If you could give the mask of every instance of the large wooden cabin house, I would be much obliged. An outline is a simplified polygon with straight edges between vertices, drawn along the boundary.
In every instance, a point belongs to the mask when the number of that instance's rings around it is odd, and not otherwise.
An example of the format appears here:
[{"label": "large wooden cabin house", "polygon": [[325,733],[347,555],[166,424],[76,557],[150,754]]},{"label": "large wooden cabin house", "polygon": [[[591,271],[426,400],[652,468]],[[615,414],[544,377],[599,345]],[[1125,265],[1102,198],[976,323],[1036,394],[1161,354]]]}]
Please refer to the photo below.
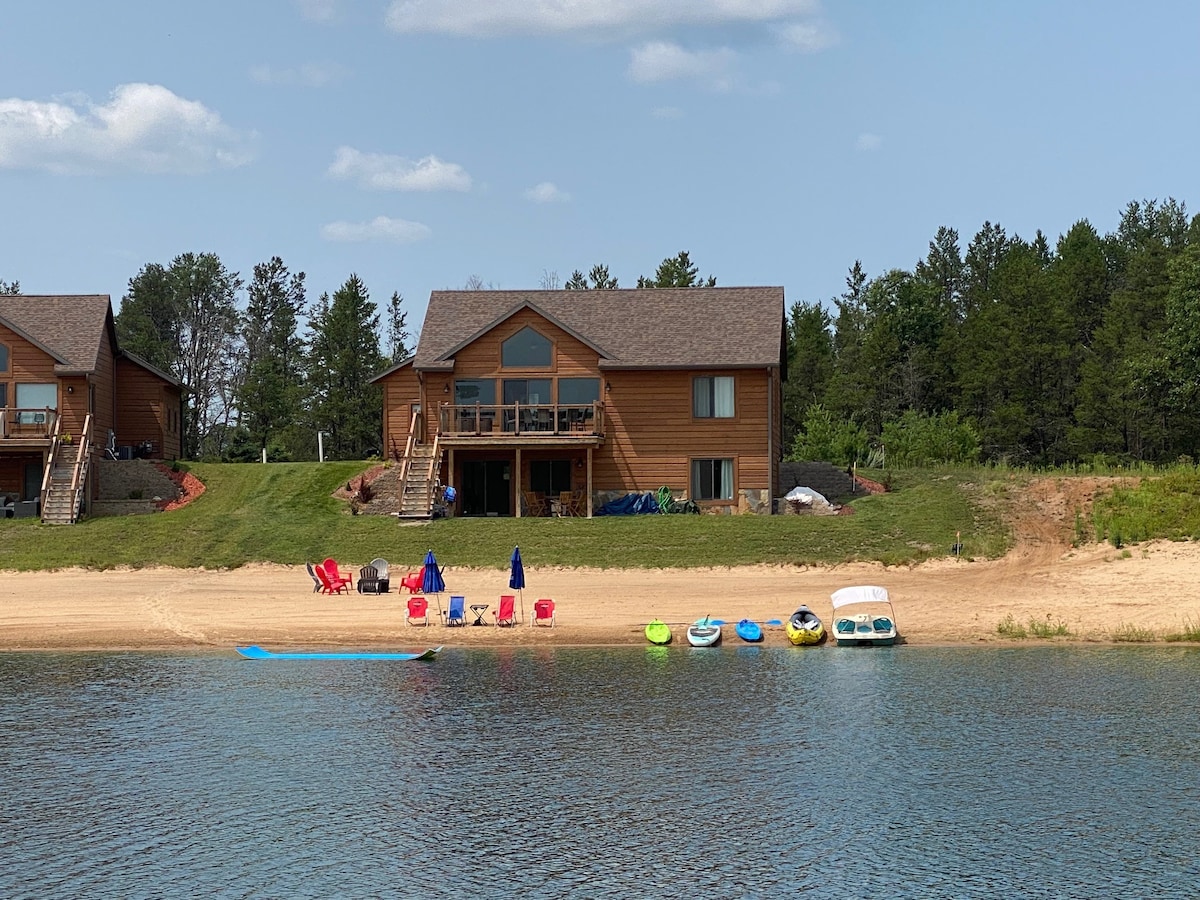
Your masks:
[{"label": "large wooden cabin house", "polygon": [[626,495],[669,487],[675,497],[693,499],[704,511],[770,513],[782,441],[782,385],[785,373],[784,290],[780,287],[565,291],[436,291],[431,294],[416,353],[373,379],[383,387],[385,455],[399,462],[403,487],[402,515],[430,516],[438,484],[456,487],[455,514],[477,516],[590,515],[604,503]]},{"label": "large wooden cabin house", "polygon": [[41,516],[44,522],[73,523],[96,494],[95,461],[107,452],[113,456],[136,454],[159,459],[176,459],[181,453],[182,386],[178,380],[118,348],[110,298],[106,295],[0,295],[0,516]]}]

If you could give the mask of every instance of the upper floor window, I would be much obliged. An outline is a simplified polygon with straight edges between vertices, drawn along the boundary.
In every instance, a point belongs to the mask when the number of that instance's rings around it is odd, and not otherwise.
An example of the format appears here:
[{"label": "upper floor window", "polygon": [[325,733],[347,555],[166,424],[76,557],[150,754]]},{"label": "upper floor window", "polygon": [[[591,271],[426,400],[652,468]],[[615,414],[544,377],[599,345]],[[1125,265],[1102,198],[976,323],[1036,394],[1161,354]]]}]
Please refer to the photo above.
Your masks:
[{"label": "upper floor window", "polygon": [[5,344],[0,344],[0,372],[7,372],[9,369],[9,349]]},{"label": "upper floor window", "polygon": [[454,381],[454,393],[455,405],[462,405],[478,403],[488,405],[496,404],[495,383],[492,379],[480,380],[463,379]]},{"label": "upper floor window", "polygon": [[585,378],[571,377],[558,379],[558,403],[566,405],[587,405],[599,400],[599,378]]},{"label": "upper floor window", "polygon": [[552,366],[552,345],[551,341],[530,327],[524,327],[501,344],[501,366],[507,368],[539,367],[546,368]]},{"label": "upper floor window", "polygon": [[551,400],[551,379],[504,379],[503,384],[503,403],[508,404],[549,404]]},{"label": "upper floor window", "polygon": [[734,378],[730,376],[700,376],[693,379],[693,416],[697,418],[729,418],[734,416]]},{"label": "upper floor window", "polygon": [[58,385],[54,383],[17,383],[16,388],[16,406],[23,410],[20,414],[20,421],[24,424],[34,423],[39,424],[47,422],[45,409],[58,410]]}]

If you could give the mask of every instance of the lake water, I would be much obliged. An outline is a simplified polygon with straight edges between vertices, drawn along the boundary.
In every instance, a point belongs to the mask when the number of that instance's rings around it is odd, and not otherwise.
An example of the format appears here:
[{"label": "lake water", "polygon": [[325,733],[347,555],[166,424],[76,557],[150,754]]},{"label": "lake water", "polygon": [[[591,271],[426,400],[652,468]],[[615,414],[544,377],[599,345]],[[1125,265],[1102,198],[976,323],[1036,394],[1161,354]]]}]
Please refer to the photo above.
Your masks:
[{"label": "lake water", "polygon": [[0,897],[782,897],[1200,897],[1199,651],[1188,648],[1005,648],[782,649],[727,645],[724,649],[652,648],[445,651],[434,663],[245,661],[233,655],[91,654],[0,654]]}]

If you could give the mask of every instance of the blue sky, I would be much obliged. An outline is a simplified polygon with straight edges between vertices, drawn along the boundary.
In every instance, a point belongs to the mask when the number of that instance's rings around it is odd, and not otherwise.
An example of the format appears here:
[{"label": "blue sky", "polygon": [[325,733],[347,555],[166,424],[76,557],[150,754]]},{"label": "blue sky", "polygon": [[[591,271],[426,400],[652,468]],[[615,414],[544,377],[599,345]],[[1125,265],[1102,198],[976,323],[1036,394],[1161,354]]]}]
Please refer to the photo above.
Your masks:
[{"label": "blue sky", "polygon": [[986,219],[1028,238],[1040,227],[1054,240],[1081,217],[1107,233],[1128,201],[1173,196],[1196,211],[1200,5],[1193,2],[833,0],[217,0],[186,4],[150,0],[8,3],[0,15],[0,280],[19,280],[25,293],[108,293],[116,305],[141,266],[188,252],[213,252],[248,280],[254,265],[278,254],[293,271],[306,271],[310,300],[358,273],[381,308],[399,290],[415,331],[431,290],[462,287],[472,275],[491,286],[518,290],[604,262],[627,288],[681,249],[721,285],[782,284],[790,301],[826,301],[841,292],[848,268],[859,258],[870,276],[916,264],[940,224],[957,228],[964,246]]}]

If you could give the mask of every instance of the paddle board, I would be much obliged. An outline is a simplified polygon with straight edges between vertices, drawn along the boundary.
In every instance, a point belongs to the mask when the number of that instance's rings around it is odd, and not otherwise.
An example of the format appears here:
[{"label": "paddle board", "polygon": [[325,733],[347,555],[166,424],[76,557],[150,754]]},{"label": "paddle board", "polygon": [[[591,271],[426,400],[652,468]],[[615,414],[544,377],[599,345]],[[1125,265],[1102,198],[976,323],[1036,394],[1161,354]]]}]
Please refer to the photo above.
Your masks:
[{"label": "paddle board", "polygon": [[369,652],[271,652],[256,645],[244,647],[236,647],[237,652],[244,657],[254,659],[356,660],[367,659],[410,661],[434,659],[442,647],[427,649],[419,653]]},{"label": "paddle board", "polygon": [[742,619],[736,624],[735,629],[737,635],[744,641],[753,643],[761,641],[763,636],[762,630],[758,623],[748,619]]},{"label": "paddle board", "polygon": [[671,641],[672,635],[670,628],[662,621],[655,619],[648,624],[645,629],[645,633],[648,640],[653,644],[663,645],[667,644]]}]

